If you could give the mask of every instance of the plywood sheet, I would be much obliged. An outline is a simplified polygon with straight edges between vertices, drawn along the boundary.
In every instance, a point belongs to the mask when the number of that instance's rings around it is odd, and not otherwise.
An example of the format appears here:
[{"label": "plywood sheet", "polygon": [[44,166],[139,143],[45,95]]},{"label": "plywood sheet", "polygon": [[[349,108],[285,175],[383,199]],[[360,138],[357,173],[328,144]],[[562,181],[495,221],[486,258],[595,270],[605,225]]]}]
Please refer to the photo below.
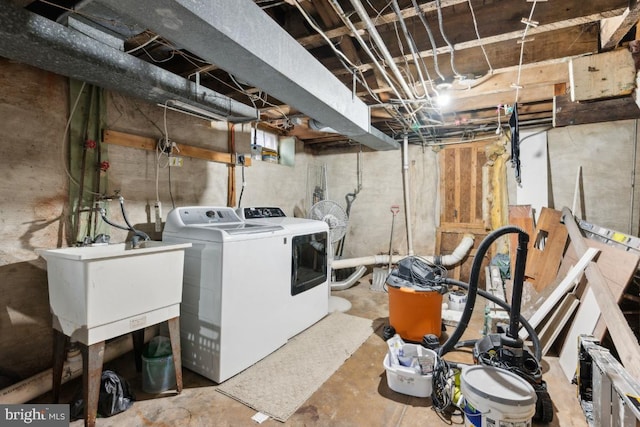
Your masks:
[{"label": "plywood sheet", "polygon": [[441,226],[445,228],[468,227],[483,227],[483,189],[482,167],[486,162],[485,143],[473,143],[444,148],[440,154],[440,168],[441,217]]},{"label": "plywood sheet", "polygon": [[568,233],[565,227],[561,222],[562,212],[544,207],[543,206],[534,234],[531,239],[532,243],[532,247],[528,254],[525,272],[525,278],[532,283],[537,291],[540,291],[553,282],[556,278],[568,238]]},{"label": "plywood sheet", "polygon": [[563,344],[559,359],[561,367],[567,378],[571,382],[575,374],[578,361],[578,336],[582,334],[592,334],[594,330],[601,313],[595,296],[590,286],[581,302],[575,318]]},{"label": "plywood sheet", "polygon": [[574,294],[571,293],[566,295],[555,311],[538,334],[542,351],[542,356],[545,356],[551,348],[562,330],[568,322],[577,308],[580,301]]}]

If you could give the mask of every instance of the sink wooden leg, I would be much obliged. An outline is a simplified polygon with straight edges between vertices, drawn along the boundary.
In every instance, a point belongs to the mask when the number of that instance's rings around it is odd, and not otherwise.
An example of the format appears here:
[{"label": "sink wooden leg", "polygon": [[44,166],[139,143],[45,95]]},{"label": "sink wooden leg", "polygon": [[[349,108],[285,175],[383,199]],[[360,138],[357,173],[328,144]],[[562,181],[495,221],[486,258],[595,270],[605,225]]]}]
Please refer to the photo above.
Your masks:
[{"label": "sink wooden leg", "polygon": [[136,366],[136,370],[138,373],[142,372],[142,356],[144,344],[144,337],[145,329],[141,329],[131,332],[133,343],[135,364]]},{"label": "sink wooden leg", "polygon": [[69,338],[61,332],[53,328],[53,357],[52,380],[53,403],[57,404],[59,401],[64,362],[66,359],[66,349]]},{"label": "sink wooden leg", "polygon": [[168,325],[169,333],[171,344],[174,363],[175,368],[176,386],[177,393],[181,393],[183,386],[183,382],[181,360],[180,328],[179,321],[179,317],[175,317],[167,321]]},{"label": "sink wooden leg", "polygon": [[94,427],[96,422],[98,404],[105,345],[104,341],[88,346],[82,344],[83,360],[83,397],[85,405],[84,411],[85,427]]}]

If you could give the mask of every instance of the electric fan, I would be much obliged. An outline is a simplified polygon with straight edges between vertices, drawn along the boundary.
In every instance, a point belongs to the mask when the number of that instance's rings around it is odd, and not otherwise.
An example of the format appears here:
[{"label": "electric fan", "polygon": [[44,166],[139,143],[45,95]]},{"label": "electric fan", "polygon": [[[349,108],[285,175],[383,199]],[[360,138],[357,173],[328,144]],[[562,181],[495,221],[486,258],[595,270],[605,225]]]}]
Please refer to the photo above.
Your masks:
[{"label": "electric fan", "polygon": [[[312,206],[309,213],[309,219],[324,221],[329,226],[329,242],[328,255],[332,261],[334,255],[333,244],[339,241],[344,237],[348,223],[348,216],[346,212],[340,205],[333,201],[329,200],[321,200]],[[329,312],[335,311],[346,312],[351,308],[351,303],[345,298],[329,295]],[[328,288],[331,290],[331,286]]]},{"label": "electric fan", "polygon": [[322,200],[313,205],[310,210],[309,217],[311,219],[323,221],[329,226],[330,233],[329,238],[330,242],[333,243],[340,241],[346,233],[348,222],[348,217],[345,210],[340,205],[333,201],[329,200]]}]

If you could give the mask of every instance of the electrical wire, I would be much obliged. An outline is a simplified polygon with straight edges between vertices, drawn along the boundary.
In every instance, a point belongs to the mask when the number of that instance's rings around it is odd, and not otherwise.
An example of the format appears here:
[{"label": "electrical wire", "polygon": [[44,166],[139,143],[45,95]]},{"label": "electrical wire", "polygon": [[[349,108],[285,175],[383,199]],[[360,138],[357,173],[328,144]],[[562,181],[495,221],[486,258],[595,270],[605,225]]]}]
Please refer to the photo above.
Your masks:
[{"label": "electrical wire", "polygon": [[378,96],[373,91],[367,82],[359,66],[355,64],[341,51],[337,48],[331,40],[315,21],[300,4],[298,0],[295,0],[295,5],[312,28],[320,35],[336,54],[341,63],[365,89],[370,96],[377,102],[381,102]]},{"label": "electrical wire", "polygon": [[245,166],[243,162],[241,170],[242,183],[240,195],[239,194],[238,208],[241,208],[242,200],[243,195],[246,184],[245,179]]},{"label": "electrical wire", "polygon": [[173,59],[175,55],[175,51],[173,49],[170,54],[167,58],[163,59],[157,59],[153,57],[147,49],[143,48],[140,49],[155,63],[162,63],[167,62]]},{"label": "electrical wire", "polygon": [[532,24],[532,19],[537,2],[538,1],[534,0],[531,9],[528,20],[525,24],[526,25],[521,39],[521,45],[517,75],[516,83],[515,84],[516,94],[514,104],[517,104],[519,97],[520,83],[524,52],[524,48],[526,41],[526,37],[529,29]]},{"label": "electrical wire", "polygon": [[525,359],[522,365],[526,367],[530,366],[534,369],[521,368],[507,361],[517,358],[518,356],[506,348],[498,348],[500,349],[479,353],[477,357],[481,365],[490,366],[501,368],[511,372],[525,379],[532,384],[539,382],[542,375],[542,370],[540,365],[534,357],[527,352],[524,352],[523,356]]},{"label": "electrical wire", "polygon": [[156,40],[160,37],[159,35],[155,35],[148,40],[142,44],[125,52],[125,53],[130,54],[144,48],[151,43]]},{"label": "electrical wire", "polygon": [[157,142],[156,147],[156,201],[160,203],[159,190],[159,175],[160,165],[162,157],[166,155],[167,159],[166,164],[162,168],[168,168],[168,189],[172,205],[172,208],[175,208],[174,198],[172,192],[172,187],[171,166],[170,166],[172,151],[173,153],[174,144],[170,141],[169,137],[167,121],[167,105],[170,100],[166,100],[164,104],[163,118],[164,136]]},{"label": "electrical wire", "polygon": [[443,22],[442,9],[440,0],[436,0],[436,6],[439,26],[441,35],[442,35],[443,39],[449,48],[450,50],[450,63],[452,71],[455,77],[459,77],[460,75],[455,68],[454,61],[454,51],[455,49],[452,43],[448,39],[444,31]]},{"label": "electrical wire", "polygon": [[395,84],[391,80],[388,74],[377,59],[376,56],[367,43],[365,42],[360,33],[355,27],[353,23],[346,14],[337,0],[329,0],[330,4],[341,19],[344,24],[349,28],[356,39],[365,52],[372,60],[374,65],[391,89],[401,101],[403,107],[411,119],[410,120],[401,114],[397,116],[399,120],[406,129],[410,129],[413,124],[420,124],[412,111],[412,107],[407,104],[404,100]]},{"label": "electrical wire", "polygon": [[[417,46],[407,27],[399,6],[396,0],[392,0],[391,3],[393,9],[397,16],[401,28],[403,32],[412,56],[416,69],[420,83],[422,86],[425,93],[421,95],[416,93],[415,88],[415,82],[414,85],[414,89],[413,93],[415,97],[419,99],[424,98],[431,102],[431,100],[426,87],[426,81],[421,68],[425,65],[424,63],[419,56],[417,52]],[[431,81],[426,65],[425,70],[428,81]],[[408,71],[411,68],[405,59],[405,63]],[[411,77],[412,77],[412,73],[406,73]],[[402,47],[402,42],[398,44]]]},{"label": "electrical wire", "polygon": [[411,0],[417,15],[422,23],[428,35],[429,40],[432,48],[432,54],[434,64],[434,68],[439,77],[444,81],[445,79],[444,75],[440,71],[438,64],[438,57],[437,48],[433,34],[429,25],[425,17],[416,0]]},{"label": "electrical wire", "polygon": [[478,25],[472,4],[471,0],[468,0],[468,4],[471,12],[472,17],[477,38],[480,43],[480,46],[484,55],[486,61],[489,68],[489,73],[493,74],[493,69],[488,57],[487,53],[485,49],[484,44],[481,37],[478,29]]},{"label": "electrical wire", "polygon": [[[432,374],[432,392],[431,397],[433,409],[441,416],[447,412],[447,415],[452,415],[456,413],[457,404],[453,402],[452,397],[454,395],[455,377],[460,374],[460,369],[457,364],[448,362],[441,357],[437,357]],[[452,409],[454,413],[449,413]]]}]

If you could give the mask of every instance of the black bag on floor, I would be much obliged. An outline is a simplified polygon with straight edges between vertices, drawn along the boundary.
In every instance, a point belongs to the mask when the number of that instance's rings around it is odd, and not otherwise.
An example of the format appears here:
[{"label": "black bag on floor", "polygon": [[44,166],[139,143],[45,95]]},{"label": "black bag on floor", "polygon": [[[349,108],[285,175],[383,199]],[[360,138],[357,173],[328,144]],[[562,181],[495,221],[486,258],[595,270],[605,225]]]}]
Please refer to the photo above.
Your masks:
[{"label": "black bag on floor", "polygon": [[[134,396],[127,381],[113,371],[107,370],[102,372],[97,412],[100,417],[109,417],[125,411],[130,408],[135,400]],[[84,402],[82,397],[78,397],[71,405],[71,418],[76,419],[83,418],[84,410]]]},{"label": "black bag on floor", "polygon": [[98,413],[104,417],[108,417],[123,412],[131,407],[135,399],[133,394],[127,381],[123,378],[114,372],[106,369],[102,374],[99,399],[98,404]]}]

